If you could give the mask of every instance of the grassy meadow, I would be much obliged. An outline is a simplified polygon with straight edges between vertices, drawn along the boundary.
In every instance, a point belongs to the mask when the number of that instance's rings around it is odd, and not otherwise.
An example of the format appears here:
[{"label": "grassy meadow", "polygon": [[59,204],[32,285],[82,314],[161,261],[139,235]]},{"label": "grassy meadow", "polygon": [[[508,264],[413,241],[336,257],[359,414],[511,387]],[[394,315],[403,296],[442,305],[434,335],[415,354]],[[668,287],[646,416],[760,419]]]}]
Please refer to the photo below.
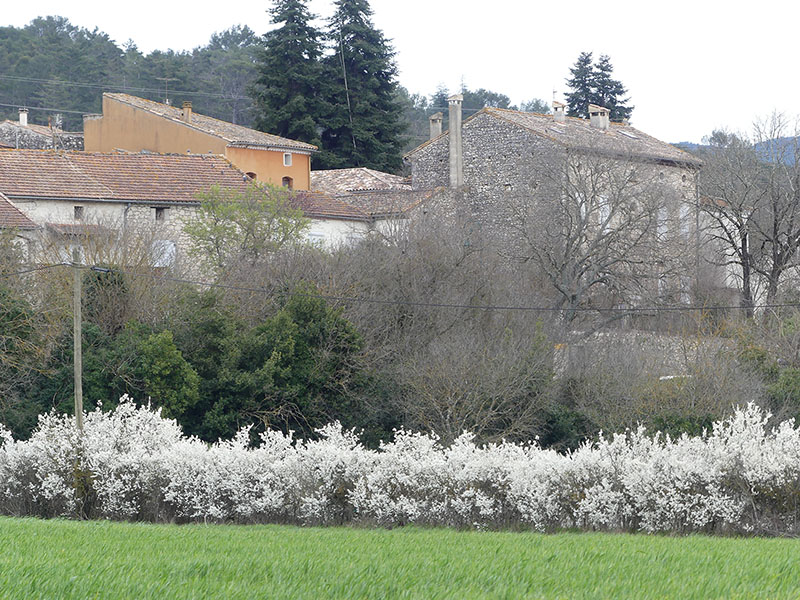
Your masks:
[{"label": "grassy meadow", "polygon": [[428,598],[800,598],[800,541],[794,540],[564,533],[555,535],[506,532],[467,532],[439,529],[399,529],[303,528],[279,526],[241,526],[165,525],[0,518],[0,598],[227,598]]}]

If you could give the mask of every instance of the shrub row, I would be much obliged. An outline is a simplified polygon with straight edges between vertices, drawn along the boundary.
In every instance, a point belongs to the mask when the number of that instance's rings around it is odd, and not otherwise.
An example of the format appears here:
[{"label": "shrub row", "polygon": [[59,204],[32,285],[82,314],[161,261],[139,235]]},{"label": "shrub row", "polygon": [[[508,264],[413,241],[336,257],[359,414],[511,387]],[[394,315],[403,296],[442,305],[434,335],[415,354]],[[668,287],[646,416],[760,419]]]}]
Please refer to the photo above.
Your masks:
[{"label": "shrub row", "polygon": [[656,532],[797,533],[800,490],[800,432],[790,420],[773,428],[768,425],[769,415],[754,405],[742,408],[701,436],[672,438],[640,429],[599,439],[565,455],[538,447],[537,443],[477,446],[468,432],[446,448],[432,435],[397,430],[394,440],[373,451],[361,445],[356,434],[334,423],[318,430],[318,440],[300,440],[278,432],[262,433],[260,445],[252,447],[248,430],[242,430],[234,439],[211,444],[185,437],[176,422],[124,398],[114,411],[87,413],[83,435],[78,435],[70,417],[53,413],[42,416],[32,438],[20,442],[0,427],[0,513],[19,516],[80,517],[146,521],[325,524],[350,523],[385,526],[415,524],[484,528],[522,528],[546,531],[568,528]]}]

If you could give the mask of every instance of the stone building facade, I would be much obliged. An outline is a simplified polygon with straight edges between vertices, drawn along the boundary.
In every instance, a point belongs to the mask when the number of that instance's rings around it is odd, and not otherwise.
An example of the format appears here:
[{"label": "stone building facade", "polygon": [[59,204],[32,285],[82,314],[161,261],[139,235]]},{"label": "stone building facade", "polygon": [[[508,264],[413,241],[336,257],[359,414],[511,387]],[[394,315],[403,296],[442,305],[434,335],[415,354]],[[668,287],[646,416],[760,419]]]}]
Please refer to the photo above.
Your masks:
[{"label": "stone building facade", "polygon": [[20,117],[18,121],[3,120],[0,124],[0,147],[19,149],[41,149],[84,150],[84,138],[82,132],[66,132],[57,127],[28,124],[28,114],[27,109],[20,109]]},{"label": "stone building facade", "polygon": [[[551,243],[591,246],[615,233],[637,239],[636,255],[625,259],[638,264],[635,276],[651,280],[649,294],[687,302],[698,288],[725,288],[729,283],[727,273],[706,260],[709,252],[697,196],[697,176],[702,163],[693,156],[625,124],[609,122],[606,109],[596,106],[591,120],[566,117],[564,104],[554,103],[554,114],[546,115],[486,107],[463,122],[459,132],[442,132],[432,125],[432,139],[407,154],[413,189],[430,189],[446,185],[451,191],[451,208],[465,214],[510,256],[518,255],[519,245],[527,242],[529,248],[544,237],[538,233],[552,226]],[[451,123],[459,122],[460,97],[450,98]],[[631,302],[643,302],[642,292],[629,293]],[[584,220],[585,229],[578,232],[576,223]],[[577,265],[576,269],[589,268],[586,263]]]}]

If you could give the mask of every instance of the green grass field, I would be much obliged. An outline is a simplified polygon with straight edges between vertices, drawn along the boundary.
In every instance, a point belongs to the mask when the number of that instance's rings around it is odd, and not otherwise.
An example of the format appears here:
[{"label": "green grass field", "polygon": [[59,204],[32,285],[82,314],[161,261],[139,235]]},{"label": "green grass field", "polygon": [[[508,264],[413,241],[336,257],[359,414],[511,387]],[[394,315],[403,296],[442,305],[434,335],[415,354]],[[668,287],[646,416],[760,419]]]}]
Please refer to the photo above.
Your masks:
[{"label": "green grass field", "polygon": [[678,538],[640,535],[499,533],[417,529],[373,530],[341,528],[304,528],[273,526],[183,526],[90,522],[46,521],[0,518],[0,598],[232,598],[637,598],[800,598],[800,541],[775,539],[741,539],[698,537]]}]

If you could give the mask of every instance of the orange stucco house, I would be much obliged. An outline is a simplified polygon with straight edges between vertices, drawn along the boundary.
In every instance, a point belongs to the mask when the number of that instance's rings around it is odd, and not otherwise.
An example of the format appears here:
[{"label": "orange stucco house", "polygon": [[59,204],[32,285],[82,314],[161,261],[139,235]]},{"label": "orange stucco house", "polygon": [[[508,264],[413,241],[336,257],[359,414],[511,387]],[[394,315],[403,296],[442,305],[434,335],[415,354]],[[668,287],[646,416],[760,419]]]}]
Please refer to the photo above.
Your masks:
[{"label": "orange stucco house", "polygon": [[255,179],[300,190],[310,190],[311,154],[317,150],[316,146],[247,128],[193,112],[189,102],[179,108],[122,93],[103,93],[103,115],[85,115],[84,120],[84,144],[86,152],[110,152],[119,150],[134,152],[147,151],[156,153],[224,155],[235,166]]}]

